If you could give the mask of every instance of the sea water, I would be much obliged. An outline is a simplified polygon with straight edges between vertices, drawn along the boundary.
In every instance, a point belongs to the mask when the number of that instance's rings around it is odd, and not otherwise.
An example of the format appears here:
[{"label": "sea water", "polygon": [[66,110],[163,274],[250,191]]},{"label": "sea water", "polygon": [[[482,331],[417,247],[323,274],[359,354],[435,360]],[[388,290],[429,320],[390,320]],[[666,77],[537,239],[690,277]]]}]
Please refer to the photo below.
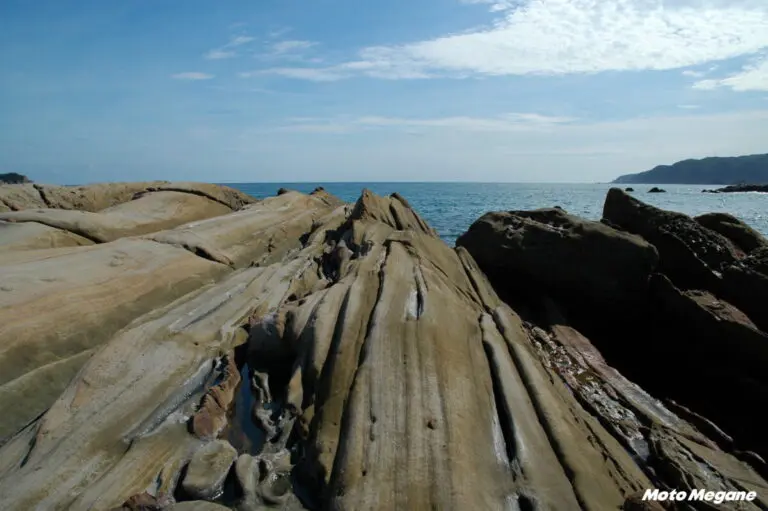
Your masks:
[{"label": "sea water", "polygon": [[280,187],[309,193],[319,185],[346,202],[355,202],[365,187],[378,195],[388,195],[397,191],[452,247],[457,238],[479,217],[488,211],[526,210],[559,206],[572,214],[593,220],[601,219],[604,201],[609,188],[632,186],[635,190],[632,195],[645,202],[664,209],[681,212],[693,216],[711,212],[726,212],[740,218],[759,231],[768,236],[768,193],[732,193],[716,194],[702,193],[702,189],[718,188],[718,185],[654,185],[664,189],[668,193],[647,193],[653,185],[495,183],[348,183],[227,183],[227,185],[259,198],[274,196]]}]

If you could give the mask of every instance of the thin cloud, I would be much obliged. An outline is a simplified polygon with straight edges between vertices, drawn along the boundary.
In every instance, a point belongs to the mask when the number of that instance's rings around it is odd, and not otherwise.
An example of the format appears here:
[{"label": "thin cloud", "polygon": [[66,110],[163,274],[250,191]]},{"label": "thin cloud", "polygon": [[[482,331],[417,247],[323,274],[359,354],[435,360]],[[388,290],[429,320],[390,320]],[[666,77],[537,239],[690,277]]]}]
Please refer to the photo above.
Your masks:
[{"label": "thin cloud", "polygon": [[290,52],[305,50],[317,45],[316,42],[301,40],[286,40],[273,44],[272,47],[273,52],[277,54],[284,54]]},{"label": "thin cloud", "polygon": [[683,109],[691,110],[694,109],[699,109],[700,107],[700,105],[690,104],[680,104],[682,105],[677,105],[678,108]]},{"label": "thin cloud", "polygon": [[434,118],[408,118],[377,116],[366,116],[354,118],[334,118],[330,119],[314,118],[290,118],[286,124],[267,130],[269,131],[307,133],[348,133],[373,129],[392,128],[404,131],[412,131],[420,129],[441,129],[455,131],[488,132],[503,132],[542,131],[554,126],[567,124],[578,120],[570,117],[550,116],[533,113],[511,113],[500,116],[488,117],[457,116]]},{"label": "thin cloud", "polygon": [[235,36],[231,37],[229,42],[221,47],[210,50],[203,55],[203,58],[210,60],[217,60],[237,57],[236,47],[237,48],[255,40],[251,36],[240,36]]},{"label": "thin cloud", "polygon": [[213,79],[214,75],[209,74],[201,72],[184,72],[171,75],[172,79],[192,81],[206,80]]},{"label": "thin cloud", "polygon": [[496,1],[470,0],[469,3],[485,3],[497,16],[492,26],[408,44],[367,47],[359,51],[356,59],[334,66],[300,70],[280,68],[265,71],[288,77],[324,81],[362,76],[396,79],[447,77],[524,75],[558,75],[612,71],[679,69],[755,53],[768,46],[768,5],[748,4],[705,4],[700,0],[687,0],[659,7],[656,2],[645,0],[502,0]]},{"label": "thin cloud", "polygon": [[755,91],[768,91],[768,56],[762,59],[743,67],[741,71],[721,79],[709,79],[696,82],[693,86],[694,89],[705,90],[712,90],[720,88],[729,88],[736,92]]}]

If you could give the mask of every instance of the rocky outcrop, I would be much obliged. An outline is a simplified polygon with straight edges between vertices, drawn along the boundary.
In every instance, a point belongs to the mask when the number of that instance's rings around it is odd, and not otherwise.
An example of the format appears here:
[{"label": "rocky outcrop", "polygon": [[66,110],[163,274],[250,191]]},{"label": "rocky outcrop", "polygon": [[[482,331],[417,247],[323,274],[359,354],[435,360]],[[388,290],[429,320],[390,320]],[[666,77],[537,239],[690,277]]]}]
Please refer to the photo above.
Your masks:
[{"label": "rocky outcrop", "polygon": [[715,289],[719,288],[721,273],[725,266],[732,264],[744,257],[744,253],[726,237],[703,226],[685,214],[666,211],[644,203],[617,188],[611,188],[608,193],[603,210],[603,218],[610,224],[626,231],[640,236],[656,247],[660,256],[659,271],[670,277],[677,285],[686,288],[696,288],[702,286],[706,289]]},{"label": "rocky outcrop", "polygon": [[[504,298],[511,303],[525,303],[532,326],[562,334],[562,324],[576,332],[582,338],[571,358],[585,351],[584,345],[592,340],[606,358],[652,393],[684,404],[693,412],[687,418],[702,415],[713,420],[728,433],[717,435],[719,446],[733,451],[752,450],[768,456],[768,446],[753,412],[755,403],[768,403],[768,381],[763,374],[768,361],[768,336],[765,332],[768,263],[762,237],[737,219],[723,215],[705,215],[694,220],[682,214],[661,210],[638,201],[617,188],[608,192],[602,223],[575,221],[560,209],[526,212],[490,213],[478,219],[456,243],[468,249]],[[636,259],[650,249],[659,259]],[[560,363],[570,374],[575,363],[569,359]],[[554,355],[558,347],[547,341],[540,343]],[[623,245],[608,246],[607,239],[623,239]],[[720,431],[694,418],[706,431]],[[570,377],[569,386],[576,389],[577,373]],[[588,228],[601,234],[590,241]],[[630,295],[635,300],[630,307],[622,298]],[[612,283],[616,288],[606,288],[601,282]]]},{"label": "rocky outcrop", "polygon": [[658,187],[651,187],[653,188],[649,189],[648,193],[666,193],[666,190],[662,189]]},{"label": "rocky outcrop", "polygon": [[142,183],[112,183],[73,187],[45,185],[16,185],[0,186],[0,221],[4,224],[9,222],[38,224],[32,228],[10,232],[0,231],[0,251],[23,249],[46,248],[83,244],[74,240],[84,239],[96,243],[103,243],[121,238],[147,234],[226,214],[255,202],[253,198],[231,188],[203,183],[146,182]]},{"label": "rocky outcrop", "polygon": [[237,451],[228,442],[221,440],[215,440],[196,451],[187,467],[181,486],[184,492],[194,499],[213,500],[219,497],[223,490],[224,482],[237,457]]},{"label": "rocky outcrop", "polygon": [[721,188],[710,190],[704,190],[705,192],[712,193],[733,193],[756,192],[768,193],[768,185],[764,184],[739,184],[735,185],[731,185]]},{"label": "rocky outcrop", "polygon": [[456,244],[468,248],[477,262],[500,288],[512,287],[523,288],[527,286],[539,292],[557,296],[561,302],[593,310],[629,306],[644,296],[648,286],[648,280],[658,264],[658,254],[655,248],[639,236],[619,231],[603,223],[583,220],[568,214],[559,208],[530,211],[490,212],[473,223],[467,232],[459,237]]},{"label": "rocky outcrop", "polygon": [[[0,499],[5,509],[113,509],[146,492],[164,509],[421,509],[618,509],[645,488],[751,490],[767,485],[750,462],[740,461],[716,435],[684,418],[620,375],[586,336],[564,319],[556,303],[541,309],[539,323],[529,322],[501,299],[467,249],[448,247],[401,196],[379,197],[365,190],[353,207],[319,190],[307,195],[291,191],[222,216],[138,238],[127,238],[92,246],[3,254],[0,262],[42,267],[45,261],[108,250],[128,252],[134,244],[169,254],[185,254],[219,273],[172,266],[198,283],[184,295],[161,295],[176,284],[158,283],[157,302],[122,325],[118,319],[105,326],[108,314],[125,314],[125,302],[78,315],[105,321],[99,336],[86,337],[92,350],[60,392],[38,384],[31,398],[47,391],[55,400],[15,428],[0,450]],[[577,226],[575,218],[559,248],[565,252],[581,233],[593,243],[626,249],[624,256],[648,273],[656,253],[642,240],[599,224]],[[251,422],[256,417],[260,441],[240,445],[236,463],[219,424]],[[99,276],[87,263],[68,262],[64,288]],[[78,336],[89,323],[69,309],[67,318],[46,316],[47,324],[66,325]],[[99,303],[71,290],[56,301],[100,307]],[[58,329],[24,355],[52,344],[71,345]],[[20,339],[3,331],[1,342],[34,345],[36,338]],[[143,268],[132,272],[166,278],[172,271]],[[109,290],[121,296],[136,285],[125,280]],[[217,425],[200,435],[201,417],[207,413]],[[22,294],[32,295],[38,281],[18,281]],[[540,219],[521,233],[546,230]],[[768,505],[763,495],[744,510]],[[217,453],[214,471],[209,453]],[[8,393],[20,403],[22,394]]]},{"label": "rocky outcrop", "polygon": [[739,249],[746,254],[748,254],[760,248],[768,247],[768,240],[764,236],[741,220],[727,213],[718,212],[701,215],[694,218],[694,220],[703,226],[726,237]]},{"label": "rocky outcrop", "polygon": [[35,222],[20,222],[0,220],[0,252],[9,251],[69,247],[90,245],[95,243],[89,239],[69,231],[59,229]]}]

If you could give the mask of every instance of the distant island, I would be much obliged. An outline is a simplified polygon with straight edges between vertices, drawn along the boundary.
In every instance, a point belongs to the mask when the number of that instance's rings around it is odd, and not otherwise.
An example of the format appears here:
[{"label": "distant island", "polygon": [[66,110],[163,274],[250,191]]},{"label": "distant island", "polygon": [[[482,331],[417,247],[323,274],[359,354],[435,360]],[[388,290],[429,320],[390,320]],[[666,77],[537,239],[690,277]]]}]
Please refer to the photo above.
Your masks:
[{"label": "distant island", "polygon": [[30,183],[31,181],[24,175],[13,172],[9,173],[0,173],[0,184],[17,184]]},{"label": "distant island", "polygon": [[660,165],[648,171],[620,176],[612,183],[633,184],[721,184],[726,185],[743,183],[758,184],[768,183],[768,154],[760,154],[734,157],[711,157],[700,159],[688,159],[669,165]]}]

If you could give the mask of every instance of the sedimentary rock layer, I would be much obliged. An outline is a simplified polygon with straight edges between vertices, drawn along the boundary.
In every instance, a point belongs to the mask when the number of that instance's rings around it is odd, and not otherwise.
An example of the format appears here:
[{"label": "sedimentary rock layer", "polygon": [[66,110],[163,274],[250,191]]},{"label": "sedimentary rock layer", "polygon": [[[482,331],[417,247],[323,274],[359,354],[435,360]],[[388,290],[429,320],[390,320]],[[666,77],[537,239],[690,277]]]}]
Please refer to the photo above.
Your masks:
[{"label": "sedimentary rock layer", "polygon": [[[164,297],[90,344],[77,373],[39,418],[15,426],[14,435],[0,449],[0,500],[6,509],[133,509],[141,501],[158,509],[377,509],[615,510],[645,488],[760,489],[767,485],[753,467],[725,450],[715,430],[693,425],[614,370],[588,338],[568,323],[554,301],[544,307],[539,324],[529,323],[500,298],[468,250],[449,248],[400,196],[380,197],[365,191],[353,208],[320,191],[310,195],[287,192],[236,212],[154,234],[83,247],[0,255],[0,269],[12,264],[42,268],[45,261],[140,248],[158,251],[145,274],[155,277],[195,276],[199,285],[184,294]],[[263,439],[240,450],[233,466],[227,426],[218,427],[224,417],[234,422],[255,419]],[[78,287],[62,282],[59,301],[92,304]],[[104,273],[71,263],[68,278],[84,284]],[[2,345],[32,345],[38,340],[3,333]],[[36,283],[31,279],[17,282],[24,295],[34,296]],[[92,324],[123,306],[91,311]],[[59,331],[44,345],[72,345]],[[75,336],[89,325],[77,319],[69,336]],[[111,291],[121,296],[122,288],[141,288],[127,280]],[[768,505],[763,496],[759,502],[744,503],[743,510]],[[638,241],[636,245],[652,262],[654,252]],[[1,311],[20,310],[21,302],[9,302]],[[201,469],[207,462],[215,459],[216,470]],[[166,280],[157,287],[180,289]]]}]

